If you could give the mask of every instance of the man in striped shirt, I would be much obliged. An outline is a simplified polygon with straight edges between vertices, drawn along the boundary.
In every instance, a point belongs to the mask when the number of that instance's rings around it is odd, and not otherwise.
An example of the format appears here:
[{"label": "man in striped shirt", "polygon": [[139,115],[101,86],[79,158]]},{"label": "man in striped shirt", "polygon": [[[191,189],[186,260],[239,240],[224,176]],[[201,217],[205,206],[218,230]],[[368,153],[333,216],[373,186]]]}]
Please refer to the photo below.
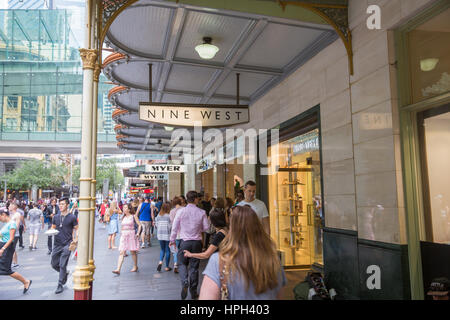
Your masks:
[{"label": "man in striped shirt", "polygon": [[202,245],[202,232],[206,232],[209,228],[209,223],[205,211],[197,207],[198,201],[198,195],[196,191],[190,191],[186,194],[187,206],[178,213],[173,223],[170,239],[170,246],[175,245],[175,241],[178,231],[181,239],[180,248],[177,257],[179,268],[179,272],[182,285],[181,297],[184,301],[187,296],[188,287],[191,294],[191,298],[194,300],[198,298],[197,290],[199,275],[199,259],[193,258],[188,258],[184,257],[184,250],[188,250],[192,253],[201,253]]}]

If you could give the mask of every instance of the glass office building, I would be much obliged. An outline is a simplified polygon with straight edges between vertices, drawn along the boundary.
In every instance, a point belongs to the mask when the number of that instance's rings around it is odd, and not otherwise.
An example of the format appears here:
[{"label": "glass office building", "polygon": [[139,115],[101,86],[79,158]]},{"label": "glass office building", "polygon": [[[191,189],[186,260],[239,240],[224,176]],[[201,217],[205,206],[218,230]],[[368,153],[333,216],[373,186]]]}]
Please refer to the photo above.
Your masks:
[{"label": "glass office building", "polygon": [[[27,10],[19,9],[0,9],[0,140],[81,141],[82,79],[82,67],[78,49],[83,40],[73,29],[74,21],[83,9],[78,7],[78,11],[67,9],[46,10],[36,9]],[[115,135],[111,128],[111,113],[102,112],[105,108],[109,110],[110,106],[104,106],[104,96],[111,86],[105,83],[105,78],[101,75],[99,86],[99,141],[115,141]]]}]

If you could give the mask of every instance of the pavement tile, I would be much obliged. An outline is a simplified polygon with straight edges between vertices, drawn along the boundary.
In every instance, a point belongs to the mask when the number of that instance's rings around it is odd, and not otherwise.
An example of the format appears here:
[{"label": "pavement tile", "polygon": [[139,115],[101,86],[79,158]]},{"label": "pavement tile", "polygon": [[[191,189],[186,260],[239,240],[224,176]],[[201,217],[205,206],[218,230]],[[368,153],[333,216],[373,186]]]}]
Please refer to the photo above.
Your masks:
[{"label": "pavement tile", "polygon": [[[136,274],[130,272],[133,265],[131,255],[125,258],[120,277],[111,273],[116,267],[119,254],[118,250],[108,250],[107,245],[107,231],[96,221],[94,252],[94,259],[96,267],[94,276],[93,295],[93,300],[180,300],[181,283],[177,274],[170,272],[158,272],[156,268],[159,261],[159,252],[160,248],[157,239],[153,238],[151,247],[139,250],[138,263],[139,270]],[[51,268],[50,257],[47,253],[47,236],[41,231],[37,245],[38,250],[18,249],[18,261],[20,266],[16,271],[20,273],[25,277],[33,280],[32,286],[27,294],[22,294],[23,284],[7,276],[0,277],[0,300],[73,300],[73,279],[72,274],[76,265],[76,261],[72,259],[69,260],[68,268],[70,273],[64,292],[58,295],[54,293],[57,287],[58,273]],[[202,277],[201,273],[206,265],[206,261],[200,264],[200,289]],[[24,233],[24,244],[28,244],[29,234]],[[169,264],[173,269],[173,256]],[[119,246],[119,235],[116,239],[116,245]]]}]

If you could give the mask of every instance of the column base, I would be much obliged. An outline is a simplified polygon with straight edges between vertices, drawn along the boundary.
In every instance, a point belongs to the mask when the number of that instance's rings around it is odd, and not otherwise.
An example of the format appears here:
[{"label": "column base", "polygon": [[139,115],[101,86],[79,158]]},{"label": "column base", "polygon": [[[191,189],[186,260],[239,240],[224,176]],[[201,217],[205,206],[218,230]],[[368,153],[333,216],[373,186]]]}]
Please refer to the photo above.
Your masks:
[{"label": "column base", "polygon": [[92,300],[93,292],[93,281],[92,281],[88,284],[90,285],[89,294],[89,300]]},{"label": "column base", "polygon": [[89,266],[76,266],[75,271],[73,274],[73,278],[74,290],[75,292],[79,291],[80,292],[88,291],[90,289],[89,284],[93,279],[92,274],[92,273]]},{"label": "column base", "polygon": [[91,300],[89,294],[90,289],[85,289],[87,290],[74,290],[74,300]]}]

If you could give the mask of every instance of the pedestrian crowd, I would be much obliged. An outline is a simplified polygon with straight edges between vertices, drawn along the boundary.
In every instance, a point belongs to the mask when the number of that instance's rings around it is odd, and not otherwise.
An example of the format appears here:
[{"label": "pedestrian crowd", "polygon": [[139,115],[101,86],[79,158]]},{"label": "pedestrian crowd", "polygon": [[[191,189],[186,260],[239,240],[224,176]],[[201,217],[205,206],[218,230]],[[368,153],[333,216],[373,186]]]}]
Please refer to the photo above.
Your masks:
[{"label": "pedestrian crowd", "polygon": [[[169,201],[164,202],[162,196],[156,199],[152,197],[140,197],[117,203],[106,200],[99,206],[99,221],[105,224],[104,228],[108,230],[108,249],[115,249],[115,238],[120,230],[119,255],[116,269],[112,270],[115,275],[120,276],[124,258],[130,253],[133,259],[133,267],[130,272],[138,272],[138,251],[152,246],[151,239],[156,237],[160,246],[159,260],[155,265],[157,272],[173,272],[179,275],[181,287],[180,295],[183,300],[189,296],[193,299],[274,299],[281,297],[281,289],[287,282],[277,254],[276,246],[269,234],[269,217],[267,209],[263,202],[255,198],[256,190],[256,182],[248,181],[234,200],[230,198],[211,198],[206,194],[190,191],[184,196],[177,196]],[[203,276],[202,286],[199,291],[199,264],[202,259],[208,260]],[[120,229],[116,221],[121,221]]]},{"label": "pedestrian crowd", "polygon": [[59,274],[58,284],[55,293],[60,293],[64,290],[63,286],[67,281],[68,275],[67,266],[71,252],[75,250],[77,242],[78,216],[78,206],[77,202],[72,202],[67,198],[63,198],[59,200],[59,206],[56,198],[49,199],[36,202],[19,201],[15,198],[9,200],[0,207],[0,220],[3,224],[0,230],[0,275],[8,275],[24,284],[23,293],[26,293],[30,287],[32,280],[24,278],[16,269],[19,268],[17,246],[21,249],[25,249],[23,235],[28,229],[29,237],[29,251],[35,251],[40,231],[44,230],[46,224],[48,231],[53,232],[54,238],[51,233],[47,233],[48,237],[47,245],[48,249],[48,255],[51,255],[51,265]]},{"label": "pedestrian crowd", "polygon": [[[111,272],[116,276],[120,276],[124,258],[131,254],[133,266],[130,272],[138,272],[138,252],[152,246],[152,238],[156,238],[160,246],[159,260],[154,262],[157,272],[175,272],[179,277],[181,286],[180,295],[184,301],[190,292],[191,299],[280,299],[281,289],[286,283],[285,276],[279,260],[275,244],[269,234],[269,217],[267,209],[263,202],[255,198],[256,183],[249,180],[241,191],[236,194],[236,199],[226,198],[209,198],[208,194],[190,191],[184,196],[177,196],[169,201],[163,201],[162,197],[142,197],[120,201],[106,199],[96,207],[96,217],[108,234],[107,245],[109,250],[118,249],[117,267]],[[18,267],[16,244],[23,249],[22,233],[29,229],[29,250],[35,250],[39,233],[47,224],[48,244],[48,253],[51,257],[51,266],[59,275],[56,293],[62,293],[68,277],[67,265],[71,255],[76,257],[76,248],[78,236],[78,205],[66,198],[35,203],[23,204],[13,200],[0,209],[0,221],[4,223],[0,231],[0,275],[8,275],[23,283],[25,294],[33,281],[12,270]],[[208,260],[204,271],[202,285],[199,291],[199,266],[202,259]]]}]

